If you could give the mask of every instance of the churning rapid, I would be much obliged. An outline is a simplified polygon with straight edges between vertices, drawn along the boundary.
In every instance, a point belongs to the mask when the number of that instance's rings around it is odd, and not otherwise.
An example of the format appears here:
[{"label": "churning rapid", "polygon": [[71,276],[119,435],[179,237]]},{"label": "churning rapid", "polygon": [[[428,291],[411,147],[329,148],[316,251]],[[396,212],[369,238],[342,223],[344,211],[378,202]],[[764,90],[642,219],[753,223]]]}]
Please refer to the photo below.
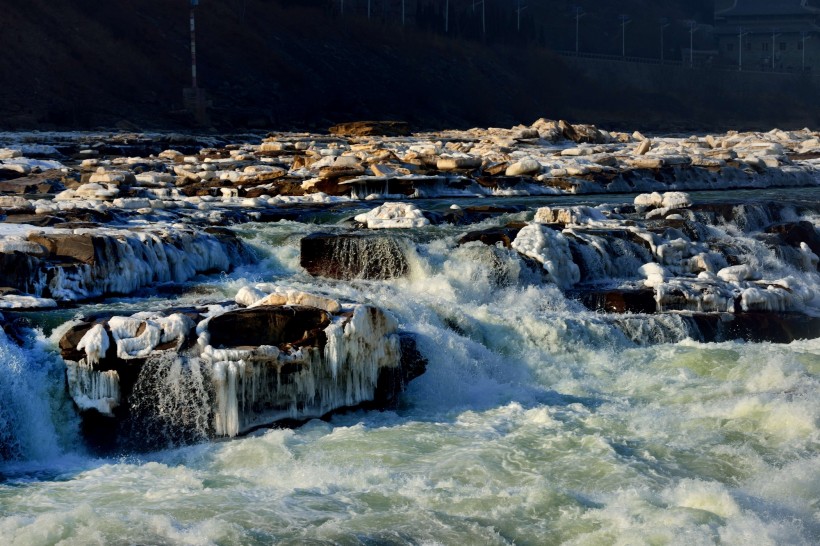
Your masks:
[{"label": "churning rapid", "polygon": [[[257,259],[227,275],[194,278],[171,290],[141,297],[117,298],[29,316],[44,332],[28,331],[22,347],[0,332],[0,543],[21,544],[817,544],[820,533],[820,338],[781,344],[737,340],[704,342],[682,312],[610,315],[588,310],[565,289],[590,276],[630,277],[647,259],[622,243],[618,262],[588,257],[582,272],[568,267],[584,256],[574,246],[581,238],[525,226],[513,246],[458,243],[466,232],[531,221],[535,204],[469,226],[421,225],[395,232],[381,257],[390,269],[398,251],[405,258],[399,278],[337,280],[309,276],[300,264],[300,242],[309,235],[345,233],[352,208],[312,220],[238,225],[232,229],[256,254]],[[134,389],[167,393],[145,398],[193,433],[170,446],[149,453],[124,450],[103,456],[88,451],[65,382],[65,368],[55,345],[66,329],[50,330],[77,314],[114,313],[118,315],[221,303],[261,287],[280,294],[308,292],[329,300],[371,305],[390,313],[427,361],[426,372],[411,381],[394,406],[384,411],[359,409],[292,428],[255,430],[231,441],[203,442],[210,428],[207,402],[178,403],[172,388],[214,397],[200,368],[181,369],[178,359],[151,363]],[[811,316],[818,284],[816,261],[801,269],[806,253],[796,249],[791,264],[732,221],[709,227],[711,239],[727,241],[739,263],[756,269],[761,277],[790,279],[782,293],[801,300],[801,310]],[[116,398],[116,385],[102,382],[84,388],[98,401]],[[818,223],[816,212],[792,211],[790,219]],[[661,266],[645,275],[665,279]],[[748,291],[749,307],[762,296]],[[224,422],[241,429],[238,416]],[[659,295],[659,309],[672,304]]]}]

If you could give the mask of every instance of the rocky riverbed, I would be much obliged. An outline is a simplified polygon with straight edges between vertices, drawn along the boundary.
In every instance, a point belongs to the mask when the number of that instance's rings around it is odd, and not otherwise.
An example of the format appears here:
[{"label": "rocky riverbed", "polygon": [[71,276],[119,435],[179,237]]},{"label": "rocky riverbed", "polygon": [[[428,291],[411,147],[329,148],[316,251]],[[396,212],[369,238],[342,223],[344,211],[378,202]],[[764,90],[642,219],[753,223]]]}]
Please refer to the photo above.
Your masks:
[{"label": "rocky riverbed", "polygon": [[[341,408],[395,403],[400,389],[425,369],[413,334],[387,309],[336,294],[333,283],[403,282],[424,276],[431,248],[446,248],[463,263],[463,282],[491,291],[511,286],[553,286],[592,320],[641,345],[691,338],[705,343],[738,339],[781,343],[820,337],[819,236],[820,133],[809,130],[686,136],[643,136],[542,119],[530,126],[412,134],[399,122],[367,122],[335,126],[330,133],[198,138],[169,135],[0,134],[0,155],[0,304],[7,333],[25,344],[27,327],[55,327],[70,397],[82,416],[89,443],[106,450],[235,435],[272,423],[323,416]],[[270,282],[270,243],[298,252],[299,286]],[[185,298],[184,306],[158,294],[202,290],[220,276],[244,279],[230,291]],[[259,241],[259,231],[317,225],[288,240]],[[459,332],[470,328],[452,317],[448,325]],[[139,311],[111,302],[142,301]],[[741,193],[778,188],[773,194]],[[248,271],[265,278],[255,283]]]}]

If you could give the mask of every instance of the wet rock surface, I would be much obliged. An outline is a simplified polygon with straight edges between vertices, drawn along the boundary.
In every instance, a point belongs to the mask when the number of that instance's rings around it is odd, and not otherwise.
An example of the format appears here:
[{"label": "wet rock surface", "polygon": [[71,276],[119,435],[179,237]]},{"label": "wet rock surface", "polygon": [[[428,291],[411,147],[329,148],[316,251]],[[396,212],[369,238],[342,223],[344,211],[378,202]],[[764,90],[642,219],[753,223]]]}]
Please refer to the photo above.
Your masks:
[{"label": "wet rock surface", "polygon": [[310,275],[339,279],[390,279],[406,275],[409,267],[401,240],[391,236],[352,234],[337,234],[317,233],[301,239],[301,265]]}]

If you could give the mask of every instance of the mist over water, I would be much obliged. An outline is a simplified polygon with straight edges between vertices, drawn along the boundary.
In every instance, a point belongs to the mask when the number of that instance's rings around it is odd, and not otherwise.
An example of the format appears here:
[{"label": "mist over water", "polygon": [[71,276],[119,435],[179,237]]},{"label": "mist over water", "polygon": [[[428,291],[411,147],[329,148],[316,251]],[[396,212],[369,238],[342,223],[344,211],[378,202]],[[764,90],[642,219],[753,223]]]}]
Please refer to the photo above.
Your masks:
[{"label": "mist over water", "polygon": [[[820,339],[782,344],[736,342],[702,344],[691,340],[679,316],[613,317],[590,312],[526,266],[512,251],[474,244],[455,246],[461,228],[429,227],[406,235],[409,276],[388,281],[334,281],[311,278],[299,266],[299,239],[309,233],[342,227],[281,222],[236,227],[263,259],[222,278],[200,279],[178,299],[89,304],[88,309],[109,305],[135,309],[229,299],[242,287],[260,281],[381,307],[393,313],[429,362],[426,373],[410,383],[397,408],[387,411],[355,411],[290,429],[262,430],[238,439],[107,459],[84,456],[76,443],[76,422],[69,418],[61,368],[42,337],[27,349],[16,348],[0,333],[0,436],[24,429],[9,453],[0,453],[0,538],[11,544],[766,544],[817,544],[820,534]],[[198,381],[169,363],[155,363],[155,372],[140,389],[176,376]],[[746,254],[762,268],[779,266],[751,241]],[[170,396],[161,402],[178,410],[183,402]],[[815,273],[802,276],[813,287]],[[486,222],[499,226],[510,217]]]}]

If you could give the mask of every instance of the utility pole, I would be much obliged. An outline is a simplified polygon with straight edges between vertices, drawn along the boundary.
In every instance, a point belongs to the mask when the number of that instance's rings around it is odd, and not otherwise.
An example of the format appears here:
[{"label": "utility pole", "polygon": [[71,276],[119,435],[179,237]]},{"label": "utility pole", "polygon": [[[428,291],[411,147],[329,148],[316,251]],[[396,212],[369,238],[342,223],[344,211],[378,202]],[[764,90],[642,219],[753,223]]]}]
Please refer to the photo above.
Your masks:
[{"label": "utility pole", "polygon": [[197,124],[204,125],[208,123],[207,108],[204,91],[200,88],[197,67],[196,34],[196,9],[199,4],[199,0],[189,0],[190,12],[189,16],[190,32],[191,72],[191,87],[183,89],[183,103],[186,110],[193,114]]},{"label": "utility pole", "polygon": [[670,24],[666,18],[662,18],[658,21],[660,22],[661,40],[661,50],[660,54],[661,64],[663,64],[665,56],[664,37],[664,33],[666,28],[670,26]]},{"label": "utility pole", "polygon": [[371,0],[368,0],[367,5],[367,17],[369,21],[371,17]]},{"label": "utility pole", "polygon": [[517,6],[516,10],[517,14],[517,31],[520,32],[521,24],[520,26],[521,20],[521,12],[526,9],[527,9],[528,6],[521,6],[521,0],[517,0]]},{"label": "utility pole", "polygon": [[473,9],[473,12],[475,12],[475,7],[480,4],[482,8],[482,35],[486,36],[486,30],[485,7],[485,0],[474,1],[472,5]]},{"label": "utility pole", "polygon": [[575,6],[574,10],[576,22],[575,51],[577,57],[579,54],[579,38],[580,18],[584,16],[585,14],[580,6]]},{"label": "utility pole", "polygon": [[805,68],[806,46],[806,40],[810,38],[809,33],[807,32],[802,32],[801,36],[802,40],[802,72],[805,73],[806,67]]},{"label": "utility pole", "polygon": [[449,33],[449,0],[446,0],[445,7],[445,33]]},{"label": "utility pole", "polygon": [[626,58],[625,49],[625,39],[626,25],[631,22],[628,15],[622,13],[619,17],[621,21],[622,25],[622,57]]},{"label": "utility pole", "polygon": [[747,35],[749,32],[744,33],[742,27],[738,27],[739,47],[738,71],[742,71],[742,60],[743,40],[743,36]]},{"label": "utility pole", "polygon": [[694,68],[693,55],[694,50],[693,43],[693,38],[694,34],[698,29],[698,23],[694,20],[685,21],[689,24],[690,40],[690,69]]},{"label": "utility pole", "polygon": [[772,32],[772,39],[771,62],[771,67],[773,72],[775,69],[775,52],[776,38],[781,35],[775,31],[777,31],[777,29],[773,29]]},{"label": "utility pole", "polygon": [[402,0],[402,26],[406,25],[405,24],[405,1],[407,0]]},{"label": "utility pole", "polygon": [[200,0],[190,0],[190,37],[191,63],[192,89],[197,90],[198,88],[197,73],[196,48],[195,16],[196,7],[197,7]]}]

